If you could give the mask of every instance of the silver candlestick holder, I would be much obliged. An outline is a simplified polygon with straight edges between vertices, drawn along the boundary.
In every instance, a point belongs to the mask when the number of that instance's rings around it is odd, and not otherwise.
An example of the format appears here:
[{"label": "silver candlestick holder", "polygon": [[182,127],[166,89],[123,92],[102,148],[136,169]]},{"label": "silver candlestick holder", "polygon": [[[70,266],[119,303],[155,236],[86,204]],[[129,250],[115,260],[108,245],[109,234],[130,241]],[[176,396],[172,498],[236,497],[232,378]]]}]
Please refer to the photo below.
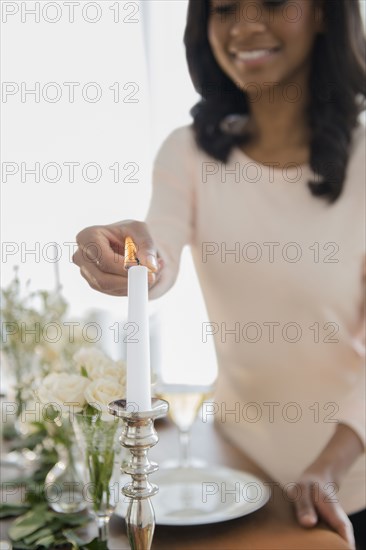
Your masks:
[{"label": "silver candlestick holder", "polygon": [[128,408],[126,400],[118,400],[109,404],[108,410],[113,415],[123,419],[123,425],[120,440],[121,445],[130,451],[130,458],[126,466],[121,468],[124,473],[131,475],[133,481],[122,487],[122,493],[130,499],[125,520],[127,529],[127,534],[132,550],[150,550],[155,527],[155,514],[150,498],[158,492],[157,485],[150,483],[147,477],[158,469],[158,465],[154,462],[150,462],[148,458],[148,450],[158,442],[158,437],[154,425],[155,420],[167,414],[169,406],[166,401],[153,398],[151,411],[134,411],[131,403]]}]

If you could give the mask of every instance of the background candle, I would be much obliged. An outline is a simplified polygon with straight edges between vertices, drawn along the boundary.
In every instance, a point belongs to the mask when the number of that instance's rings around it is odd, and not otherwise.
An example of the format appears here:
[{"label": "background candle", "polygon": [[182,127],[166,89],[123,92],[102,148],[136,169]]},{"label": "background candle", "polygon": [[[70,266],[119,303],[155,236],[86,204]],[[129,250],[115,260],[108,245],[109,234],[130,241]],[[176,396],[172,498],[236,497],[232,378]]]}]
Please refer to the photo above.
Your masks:
[{"label": "background candle", "polygon": [[136,404],[139,411],[151,410],[151,385],[150,362],[149,333],[148,308],[148,269],[144,266],[135,266],[128,269],[128,322],[126,342],[127,348],[127,384],[126,395],[127,405],[131,404]]}]

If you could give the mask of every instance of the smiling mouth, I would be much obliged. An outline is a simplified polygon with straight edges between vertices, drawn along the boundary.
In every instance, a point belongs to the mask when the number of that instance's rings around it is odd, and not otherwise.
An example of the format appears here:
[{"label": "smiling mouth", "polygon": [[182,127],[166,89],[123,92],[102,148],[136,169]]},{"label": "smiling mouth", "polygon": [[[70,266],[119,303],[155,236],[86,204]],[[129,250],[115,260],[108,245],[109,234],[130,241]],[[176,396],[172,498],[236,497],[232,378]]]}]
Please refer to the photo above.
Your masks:
[{"label": "smiling mouth", "polygon": [[231,57],[236,61],[247,63],[265,60],[269,57],[278,52],[280,50],[279,46],[274,48],[265,48],[252,50],[232,51],[230,53]]},{"label": "smiling mouth", "polygon": [[259,59],[260,58],[268,55],[275,52],[276,51],[278,51],[278,48],[274,48],[272,49],[260,49],[249,51],[240,51],[235,54],[235,55],[238,59],[243,61]]}]

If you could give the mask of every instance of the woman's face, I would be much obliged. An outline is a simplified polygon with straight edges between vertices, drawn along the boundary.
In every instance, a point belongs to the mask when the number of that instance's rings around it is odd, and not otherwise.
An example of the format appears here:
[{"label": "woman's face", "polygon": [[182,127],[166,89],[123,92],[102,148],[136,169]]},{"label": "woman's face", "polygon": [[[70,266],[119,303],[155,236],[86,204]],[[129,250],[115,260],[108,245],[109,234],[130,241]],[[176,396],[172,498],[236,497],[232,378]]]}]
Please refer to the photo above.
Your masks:
[{"label": "woman's face", "polygon": [[310,68],[312,50],[317,33],[322,31],[321,14],[319,10],[318,0],[210,0],[210,13],[208,27],[208,37],[215,59],[221,68],[231,80],[250,94],[250,86],[265,88],[296,82],[305,82]]}]

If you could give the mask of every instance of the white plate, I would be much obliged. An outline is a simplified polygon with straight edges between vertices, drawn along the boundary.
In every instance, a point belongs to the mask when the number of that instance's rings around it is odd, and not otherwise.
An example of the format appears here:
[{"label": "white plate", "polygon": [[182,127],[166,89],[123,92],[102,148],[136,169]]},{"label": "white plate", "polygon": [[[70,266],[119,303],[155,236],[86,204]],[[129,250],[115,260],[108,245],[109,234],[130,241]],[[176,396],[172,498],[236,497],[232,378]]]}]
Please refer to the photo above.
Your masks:
[{"label": "white plate", "polygon": [[[159,485],[159,493],[151,498],[155,513],[157,525],[195,525],[215,523],[237,518],[251,513],[262,507],[268,500],[270,496],[269,488],[259,479],[250,473],[223,467],[210,466],[206,468],[182,468],[162,469],[150,476],[150,481]],[[121,502],[116,513],[125,517],[128,504],[125,498],[125,502]],[[122,482],[127,481],[127,477],[123,476]]]}]

